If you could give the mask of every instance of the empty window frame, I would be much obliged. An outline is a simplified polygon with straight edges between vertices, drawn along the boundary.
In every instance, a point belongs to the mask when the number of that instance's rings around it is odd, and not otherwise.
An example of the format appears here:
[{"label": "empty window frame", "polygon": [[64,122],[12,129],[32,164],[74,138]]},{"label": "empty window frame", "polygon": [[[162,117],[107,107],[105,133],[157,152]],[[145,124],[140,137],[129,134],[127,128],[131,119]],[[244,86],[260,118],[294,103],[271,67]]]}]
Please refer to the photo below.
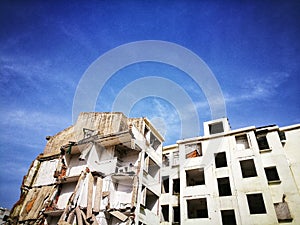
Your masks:
[{"label": "empty window frame", "polygon": [[162,222],[168,222],[169,220],[169,205],[162,205],[161,208],[162,216],[161,220],[162,218]]},{"label": "empty window frame", "polygon": [[264,168],[267,179],[269,182],[276,181],[280,181],[280,180],[276,167],[274,166],[275,167],[270,167]]},{"label": "empty window frame", "polygon": [[256,132],[256,138],[258,143],[259,149],[259,150],[263,150],[270,149],[267,139],[267,133],[265,132]]},{"label": "empty window frame", "polygon": [[169,176],[163,176],[162,179],[162,194],[167,193],[169,193]]},{"label": "empty window frame", "polygon": [[149,162],[149,158],[150,158],[147,153],[145,153],[144,158],[144,169],[147,173],[148,172]]},{"label": "empty window frame", "polygon": [[228,196],[232,195],[230,184],[229,177],[225,177],[223,178],[218,178],[217,180],[218,184],[219,196]]},{"label": "empty window frame", "polygon": [[274,206],[276,213],[278,221],[279,222],[292,222],[293,218],[291,216],[290,211],[288,205],[288,203],[286,202],[280,202],[278,203],[274,203]]},{"label": "empty window frame", "polygon": [[217,122],[219,123],[214,123],[209,125],[209,130],[210,134],[215,134],[224,132],[224,130],[223,123],[221,122]]},{"label": "empty window frame", "polygon": [[146,191],[146,196],[145,203],[145,207],[154,213],[157,214],[158,198],[159,197],[152,192],[146,188],[145,187]]},{"label": "empty window frame", "polygon": [[247,159],[249,160],[244,160],[240,161],[240,165],[242,173],[243,178],[253,177],[257,176],[256,168],[255,167],[254,160],[252,159]]},{"label": "empty window frame", "polygon": [[264,202],[263,196],[260,192],[259,194],[246,194],[250,213],[251,214],[265,214],[266,212],[266,210]]},{"label": "empty window frame", "polygon": [[155,135],[153,135],[152,131],[150,134],[150,144],[154,150],[158,150],[157,149],[161,144],[161,143]]},{"label": "empty window frame", "polygon": [[157,177],[158,179],[160,167],[149,157],[149,162],[148,171],[149,175],[150,175],[154,178],[156,179]]},{"label": "empty window frame", "polygon": [[193,144],[187,145],[185,146],[185,150],[186,158],[193,158],[197,157],[202,156],[202,148],[201,143],[196,143],[198,144]]},{"label": "empty window frame", "polygon": [[173,209],[173,224],[180,224],[180,206],[174,206]]},{"label": "empty window frame", "polygon": [[170,161],[170,155],[168,152],[167,154],[163,154],[162,159],[162,163],[163,167],[169,167]]},{"label": "empty window frame", "polygon": [[284,131],[278,131],[278,133],[281,143],[284,145],[286,141],[286,136]]},{"label": "empty window frame", "polygon": [[215,160],[216,168],[227,167],[227,163],[226,154],[225,152],[219,152],[221,153],[216,153],[215,156]]},{"label": "empty window frame", "polygon": [[140,201],[141,205],[145,206],[146,204],[146,198],[147,188],[143,185],[142,184],[141,196],[141,200]]},{"label": "empty window frame", "polygon": [[204,168],[200,168],[198,169],[186,170],[186,182],[187,186],[204,185],[205,183]]},{"label": "empty window frame", "polygon": [[237,148],[239,150],[249,149],[250,146],[249,145],[248,138],[246,134],[241,135],[235,136]]},{"label": "empty window frame", "polygon": [[173,195],[177,195],[180,194],[180,179],[179,178],[177,179],[173,179]]},{"label": "empty window frame", "polygon": [[222,224],[223,225],[236,225],[236,222],[234,210],[221,210]]},{"label": "empty window frame", "polygon": [[178,166],[179,164],[179,151],[175,151],[177,152],[173,152],[173,161],[172,166]]},{"label": "empty window frame", "polygon": [[149,129],[146,125],[144,128],[144,134],[145,138],[146,136],[150,130]]},{"label": "empty window frame", "polygon": [[206,198],[201,198],[197,199],[187,200],[187,207],[188,215],[188,219],[201,218],[208,218],[208,215],[207,202]]}]

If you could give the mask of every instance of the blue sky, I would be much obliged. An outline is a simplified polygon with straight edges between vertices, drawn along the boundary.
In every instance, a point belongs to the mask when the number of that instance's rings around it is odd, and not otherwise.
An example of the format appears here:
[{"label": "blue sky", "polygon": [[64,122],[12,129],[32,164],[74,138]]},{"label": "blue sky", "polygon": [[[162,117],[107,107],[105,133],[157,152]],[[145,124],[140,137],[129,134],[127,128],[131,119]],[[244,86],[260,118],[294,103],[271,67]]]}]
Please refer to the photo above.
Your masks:
[{"label": "blue sky", "polygon": [[[46,143],[45,136],[54,134],[72,124],[72,104],[77,85],[85,71],[99,56],[120,45],[135,41],[148,40],[161,40],[176,43],[192,51],[205,61],[214,74],[222,90],[226,103],[227,115],[233,129],[252,125],[259,126],[273,124],[284,126],[300,122],[300,76],[300,2],[294,1],[125,1],[78,1],[71,3],[67,1],[1,1],[0,6],[0,101],[1,105],[0,158],[0,206],[11,208],[18,198],[21,182],[32,160],[43,150]],[[185,73],[171,66],[153,62],[145,62],[129,66],[113,74],[100,93],[96,107],[96,111],[110,111],[113,102],[120,90],[135,80],[146,76],[160,76],[169,79],[183,87],[196,105],[201,123],[210,119],[209,107],[202,91]],[[143,99],[135,104],[129,116],[146,116],[157,122],[165,133],[166,144],[174,143],[180,136],[180,122],[176,109],[167,101],[157,96]]]}]

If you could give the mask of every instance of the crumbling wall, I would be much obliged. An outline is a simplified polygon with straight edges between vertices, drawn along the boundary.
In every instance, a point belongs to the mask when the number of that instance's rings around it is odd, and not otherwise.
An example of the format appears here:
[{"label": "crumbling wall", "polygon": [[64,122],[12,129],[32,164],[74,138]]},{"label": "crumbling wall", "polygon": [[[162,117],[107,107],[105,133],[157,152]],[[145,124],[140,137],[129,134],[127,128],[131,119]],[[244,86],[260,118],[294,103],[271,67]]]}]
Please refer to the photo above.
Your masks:
[{"label": "crumbling wall", "polygon": [[131,224],[141,212],[136,210],[140,203],[138,202],[139,188],[143,182],[141,174],[142,149],[147,150],[149,146],[144,135],[145,123],[144,118],[128,119],[121,113],[81,113],[75,125],[71,126],[51,137],[47,137],[48,142],[43,153],[33,162],[22,184],[20,200],[15,205],[10,216],[11,224],[62,224],[66,225],[75,224],[79,225],[88,224],[105,224],[109,225],[116,224]]},{"label": "crumbling wall", "polygon": [[44,150],[44,154],[45,156],[59,154],[61,146],[62,146],[66,144],[70,142],[68,141],[75,141],[74,131],[74,127],[72,126],[71,126],[67,128],[53,136],[48,136],[47,139],[49,139],[46,145]]},{"label": "crumbling wall", "polygon": [[49,155],[58,154],[60,153],[60,147],[65,145],[70,142],[76,142],[83,139],[84,137],[83,129],[86,128],[91,130],[95,130],[97,134],[101,135],[119,132],[119,131],[123,131],[128,129],[128,120],[126,116],[122,113],[114,112],[115,113],[106,112],[108,113],[102,112],[82,112],[79,116],[75,124],[75,125],[69,127],[58,133],[53,136],[48,136],[47,139],[49,139],[44,150],[44,154],[45,156]]}]

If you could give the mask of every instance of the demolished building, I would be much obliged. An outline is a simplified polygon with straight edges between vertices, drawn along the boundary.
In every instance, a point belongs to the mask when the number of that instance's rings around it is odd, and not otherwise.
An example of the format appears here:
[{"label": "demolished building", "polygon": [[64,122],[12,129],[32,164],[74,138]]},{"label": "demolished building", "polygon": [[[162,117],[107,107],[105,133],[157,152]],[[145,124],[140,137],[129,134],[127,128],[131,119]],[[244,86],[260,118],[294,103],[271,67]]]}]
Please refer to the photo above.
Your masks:
[{"label": "demolished building", "polygon": [[118,224],[159,224],[159,218],[160,172],[162,153],[162,146],[163,138],[146,118],[128,118],[122,113],[100,113],[92,112],[80,114],[75,124],[51,137],[46,137],[48,141],[44,150],[32,163],[29,170],[22,183],[20,200],[14,205],[10,215],[10,224],[75,224],[79,225],[86,224],[99,224],[103,225]]}]

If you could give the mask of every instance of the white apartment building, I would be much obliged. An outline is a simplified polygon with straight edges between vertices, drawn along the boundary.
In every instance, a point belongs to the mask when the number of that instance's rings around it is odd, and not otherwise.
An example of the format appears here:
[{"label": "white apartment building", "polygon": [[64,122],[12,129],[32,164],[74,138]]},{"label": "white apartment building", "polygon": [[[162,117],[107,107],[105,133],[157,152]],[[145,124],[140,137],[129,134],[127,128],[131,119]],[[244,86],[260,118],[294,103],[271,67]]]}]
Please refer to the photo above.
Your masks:
[{"label": "white apartment building", "polygon": [[235,130],[231,130],[228,120],[224,118],[204,123],[204,136],[180,140],[174,145],[164,147],[163,151],[162,182],[162,193],[160,198],[161,216],[161,225],[174,224],[190,225],[201,224],[245,225],[264,224],[300,224],[300,124],[280,128],[275,125],[260,127],[248,127]]}]

